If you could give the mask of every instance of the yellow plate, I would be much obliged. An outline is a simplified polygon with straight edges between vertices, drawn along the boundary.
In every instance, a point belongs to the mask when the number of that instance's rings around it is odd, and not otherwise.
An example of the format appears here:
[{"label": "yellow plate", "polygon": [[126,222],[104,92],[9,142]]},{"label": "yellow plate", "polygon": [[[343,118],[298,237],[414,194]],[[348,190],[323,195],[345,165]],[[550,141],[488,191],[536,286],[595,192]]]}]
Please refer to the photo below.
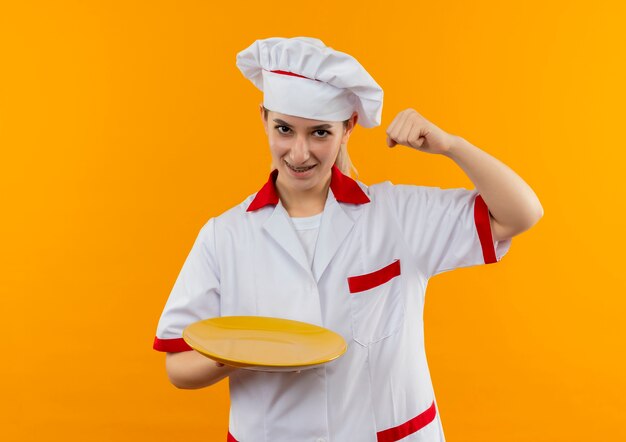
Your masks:
[{"label": "yellow plate", "polygon": [[336,359],[346,351],[347,347],[345,340],[338,334],[322,327],[307,323],[279,318],[252,316],[226,316],[203,320],[189,325],[183,330],[183,337],[186,343],[203,355],[227,365],[254,370],[267,371],[296,371],[314,367]]}]

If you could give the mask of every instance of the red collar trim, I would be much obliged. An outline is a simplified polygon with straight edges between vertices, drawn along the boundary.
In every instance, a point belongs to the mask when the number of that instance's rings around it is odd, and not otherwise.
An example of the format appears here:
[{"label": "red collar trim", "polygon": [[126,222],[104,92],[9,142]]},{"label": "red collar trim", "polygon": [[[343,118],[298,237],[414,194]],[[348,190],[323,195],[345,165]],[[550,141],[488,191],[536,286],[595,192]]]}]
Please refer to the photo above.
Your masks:
[{"label": "red collar trim", "polygon": [[[341,173],[334,164],[331,171],[331,178],[330,187],[336,200],[340,202],[354,204],[360,204],[369,203],[370,200],[360,187],[355,180]],[[275,183],[279,171],[275,169],[271,172],[268,180],[258,192],[253,200],[247,208],[248,212],[257,210],[268,205],[275,205],[279,203],[279,198]]]}]

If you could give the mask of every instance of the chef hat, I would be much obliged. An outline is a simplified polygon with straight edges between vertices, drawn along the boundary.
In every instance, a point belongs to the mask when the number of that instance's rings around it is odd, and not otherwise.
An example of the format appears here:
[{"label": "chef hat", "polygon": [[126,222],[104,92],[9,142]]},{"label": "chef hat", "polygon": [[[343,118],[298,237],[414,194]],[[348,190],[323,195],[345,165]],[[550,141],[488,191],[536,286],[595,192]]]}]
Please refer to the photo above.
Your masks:
[{"label": "chef hat", "polygon": [[333,121],[343,121],[348,119],[354,111],[358,111],[358,123],[365,127],[373,127],[380,124],[382,110],[383,90],[357,60],[348,54],[337,51],[327,46],[320,39],[305,37],[284,38],[274,37],[255,41],[252,45],[237,54],[236,64],[243,74],[247,78],[258,88],[264,92],[264,105],[268,110],[310,119]]}]

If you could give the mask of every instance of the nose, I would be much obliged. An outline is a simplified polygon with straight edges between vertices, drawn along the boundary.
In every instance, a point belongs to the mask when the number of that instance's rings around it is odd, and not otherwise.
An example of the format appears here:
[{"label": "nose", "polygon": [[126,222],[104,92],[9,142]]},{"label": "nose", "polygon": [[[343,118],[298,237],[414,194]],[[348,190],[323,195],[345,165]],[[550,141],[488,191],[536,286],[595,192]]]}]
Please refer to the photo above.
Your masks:
[{"label": "nose", "polygon": [[306,137],[301,135],[297,135],[291,148],[289,154],[289,159],[291,163],[295,166],[301,165],[306,163],[310,156],[309,147]]}]

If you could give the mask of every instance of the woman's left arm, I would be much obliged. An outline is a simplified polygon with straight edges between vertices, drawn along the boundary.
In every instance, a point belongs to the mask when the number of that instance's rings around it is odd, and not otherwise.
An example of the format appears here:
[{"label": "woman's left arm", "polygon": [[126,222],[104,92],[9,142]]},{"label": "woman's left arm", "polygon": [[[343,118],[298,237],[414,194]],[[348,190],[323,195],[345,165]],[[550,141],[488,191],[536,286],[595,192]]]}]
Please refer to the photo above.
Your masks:
[{"label": "woman's left arm", "polygon": [[543,215],[543,209],[535,193],[525,181],[511,169],[503,163],[459,136],[448,134],[426,119],[413,109],[406,109],[398,114],[387,129],[387,143],[389,147],[401,144],[424,152],[445,155],[461,167],[473,183],[485,202],[491,215],[492,232],[494,240],[498,241],[510,238],[532,227]]}]

